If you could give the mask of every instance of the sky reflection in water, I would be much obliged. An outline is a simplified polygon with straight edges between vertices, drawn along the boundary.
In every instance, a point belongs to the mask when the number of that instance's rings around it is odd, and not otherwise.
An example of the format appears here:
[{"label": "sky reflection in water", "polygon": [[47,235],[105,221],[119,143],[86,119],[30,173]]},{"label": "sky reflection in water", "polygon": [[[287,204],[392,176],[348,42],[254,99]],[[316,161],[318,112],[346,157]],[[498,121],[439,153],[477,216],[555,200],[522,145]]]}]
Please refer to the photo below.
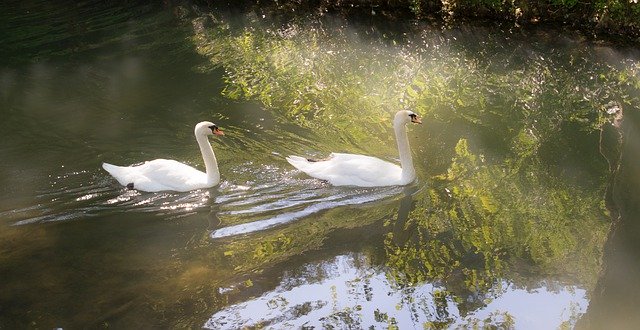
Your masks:
[{"label": "sky reflection in water", "polygon": [[461,315],[451,298],[436,302],[438,294],[447,288],[429,283],[399,289],[389,281],[384,271],[362,267],[364,256],[356,254],[335,256],[335,258],[316,264],[305,265],[301,270],[285,272],[278,287],[255,298],[228,306],[212,315],[203,326],[208,329],[236,329],[244,327],[264,327],[276,329],[298,329],[302,327],[332,327],[343,328],[347,327],[366,328],[394,324],[402,328],[421,328],[431,322],[456,320],[448,328],[467,327],[474,325],[485,326],[505,324],[507,318],[513,319],[512,326],[518,329],[554,329],[562,325],[573,325],[576,316],[585,312],[588,304],[585,290],[571,286],[555,285],[553,290],[547,289],[543,283],[538,289],[524,290],[506,282],[499,283],[500,290],[482,307],[467,315]]}]

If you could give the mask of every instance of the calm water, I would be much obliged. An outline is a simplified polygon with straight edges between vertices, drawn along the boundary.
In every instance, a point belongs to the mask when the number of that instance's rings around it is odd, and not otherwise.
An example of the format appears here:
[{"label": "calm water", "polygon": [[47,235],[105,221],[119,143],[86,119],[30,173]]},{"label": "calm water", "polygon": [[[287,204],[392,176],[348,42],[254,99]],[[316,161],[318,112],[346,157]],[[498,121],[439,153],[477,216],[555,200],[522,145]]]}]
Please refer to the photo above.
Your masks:
[{"label": "calm water", "polygon": [[[566,32],[476,26],[442,29],[411,21],[389,23],[378,16],[350,20],[326,14],[286,17],[267,10],[237,12],[164,5],[46,3],[9,1],[0,12],[4,37],[0,70],[0,273],[0,328],[201,327],[216,329],[245,327],[442,328],[497,326],[531,329],[570,327],[590,316],[595,293],[603,290],[611,215],[604,198],[610,167],[601,153],[600,128],[613,122],[622,110],[635,112],[640,94],[638,49],[615,49]],[[395,162],[397,157],[390,118],[397,109],[412,109],[423,116],[424,125],[409,127],[409,137],[418,174],[417,182],[407,187],[374,188],[332,187],[297,172],[283,158],[291,153],[322,158],[331,151],[365,153]],[[192,133],[195,122],[213,120],[227,135],[210,139],[221,167],[222,183],[218,187],[184,193],[148,193],[124,189],[101,169],[101,162],[129,165],[156,158],[173,158],[199,168],[204,167]],[[631,269],[639,267],[638,250],[632,244],[618,262]]]}]

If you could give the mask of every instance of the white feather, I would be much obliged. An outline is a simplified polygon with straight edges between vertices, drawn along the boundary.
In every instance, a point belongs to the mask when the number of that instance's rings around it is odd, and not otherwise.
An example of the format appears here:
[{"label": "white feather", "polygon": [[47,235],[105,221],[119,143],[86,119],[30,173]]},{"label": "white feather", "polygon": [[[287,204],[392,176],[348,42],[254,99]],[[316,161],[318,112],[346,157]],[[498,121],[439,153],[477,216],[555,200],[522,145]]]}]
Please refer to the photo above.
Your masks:
[{"label": "white feather", "polygon": [[212,134],[223,135],[212,122],[202,122],[196,125],[194,132],[203,156],[207,173],[198,170],[190,166],[174,160],[162,159],[157,159],[135,166],[118,166],[107,163],[103,163],[102,167],[118,181],[121,185],[126,186],[132,184],[134,189],[150,192],[154,192],[168,190],[178,191],[182,192],[197,189],[213,187],[218,184],[220,180],[220,176],[215,156],[206,136]]},{"label": "white feather", "polygon": [[369,187],[382,186],[405,185],[415,180],[415,171],[413,164],[406,131],[406,124],[410,122],[421,123],[420,119],[411,111],[401,110],[394,117],[394,129],[398,145],[402,167],[397,165],[374,157],[356,154],[332,153],[327,159],[316,161],[297,156],[288,156],[286,159],[291,165],[312,177],[326,181],[335,186],[354,186]]}]

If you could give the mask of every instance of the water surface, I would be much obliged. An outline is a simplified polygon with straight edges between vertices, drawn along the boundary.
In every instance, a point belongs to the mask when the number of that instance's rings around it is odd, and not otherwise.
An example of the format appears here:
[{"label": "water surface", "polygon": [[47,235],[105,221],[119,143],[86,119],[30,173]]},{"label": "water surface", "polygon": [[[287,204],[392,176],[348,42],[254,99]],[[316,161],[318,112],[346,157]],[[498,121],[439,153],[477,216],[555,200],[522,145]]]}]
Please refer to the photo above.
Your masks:
[{"label": "water surface", "polygon": [[[395,22],[392,28],[379,17],[352,19],[326,14],[285,16],[266,10],[239,12],[164,5],[46,4],[35,2],[7,2],[1,15],[9,37],[0,69],[0,158],[0,274],[4,283],[0,295],[0,327],[193,327],[218,328],[257,327],[450,328],[476,326],[531,328],[572,327],[586,313],[601,272],[603,249],[610,225],[610,213],[603,200],[610,168],[600,149],[600,128],[624,111],[633,111],[639,94],[637,50],[604,46],[568,32],[475,26],[441,29],[418,21]],[[320,158],[332,151],[364,153],[397,162],[390,120],[397,109],[411,109],[423,116],[424,125],[412,125],[408,132],[419,180],[407,187],[369,188],[333,187],[298,172],[283,159],[289,153]],[[202,169],[202,160],[192,134],[194,123],[204,120],[214,121],[227,135],[210,139],[220,164],[222,183],[218,187],[182,193],[172,192],[149,193],[125,189],[100,168],[102,162],[126,165],[157,158],[172,158]],[[630,267],[638,260],[624,259]]]}]

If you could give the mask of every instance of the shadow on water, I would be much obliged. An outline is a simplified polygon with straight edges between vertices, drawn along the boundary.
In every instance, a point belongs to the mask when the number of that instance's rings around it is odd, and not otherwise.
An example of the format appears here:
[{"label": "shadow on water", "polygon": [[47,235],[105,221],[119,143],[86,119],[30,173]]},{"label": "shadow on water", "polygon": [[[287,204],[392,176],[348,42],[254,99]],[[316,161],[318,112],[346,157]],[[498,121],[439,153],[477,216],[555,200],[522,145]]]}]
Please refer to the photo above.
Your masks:
[{"label": "shadow on water", "polygon": [[640,110],[636,107],[620,108],[615,120],[604,125],[601,134],[601,151],[610,163],[611,176],[606,196],[606,204],[611,215],[612,225],[605,244],[603,256],[603,265],[597,285],[591,296],[588,310],[578,324],[578,328],[591,329],[636,329],[640,323],[640,316],[637,312],[640,301],[640,163]]}]

